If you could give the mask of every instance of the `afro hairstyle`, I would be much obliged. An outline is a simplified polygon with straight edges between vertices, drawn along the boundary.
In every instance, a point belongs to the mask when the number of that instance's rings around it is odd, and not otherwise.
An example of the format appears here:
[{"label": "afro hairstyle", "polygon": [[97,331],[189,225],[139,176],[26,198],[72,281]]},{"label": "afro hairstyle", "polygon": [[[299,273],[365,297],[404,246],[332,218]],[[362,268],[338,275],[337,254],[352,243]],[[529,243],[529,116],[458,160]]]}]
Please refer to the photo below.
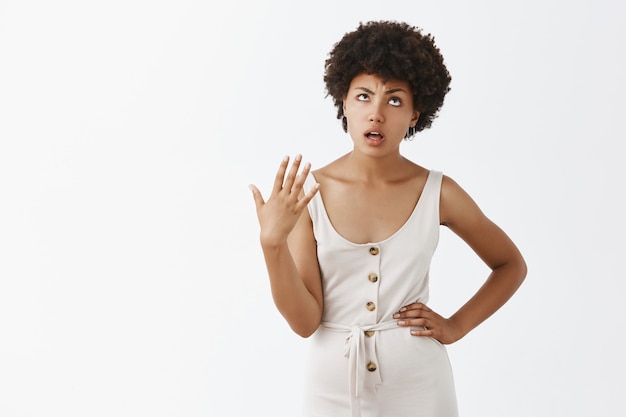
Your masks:
[{"label": "afro hairstyle", "polygon": [[343,128],[347,133],[347,125],[344,118],[343,101],[349,89],[350,84],[354,77],[363,73],[379,76],[384,80],[397,80],[407,82],[411,89],[415,109],[421,113],[414,129],[409,130],[408,137],[431,126],[443,104],[445,96],[450,90],[451,77],[444,63],[443,57],[430,34],[424,35],[421,29],[402,22],[388,21],[371,21],[366,23],[361,23],[356,30],[345,34],[334,46],[325,62],[324,82],[326,87],[327,96],[331,96],[338,111],[337,118],[342,120]]}]

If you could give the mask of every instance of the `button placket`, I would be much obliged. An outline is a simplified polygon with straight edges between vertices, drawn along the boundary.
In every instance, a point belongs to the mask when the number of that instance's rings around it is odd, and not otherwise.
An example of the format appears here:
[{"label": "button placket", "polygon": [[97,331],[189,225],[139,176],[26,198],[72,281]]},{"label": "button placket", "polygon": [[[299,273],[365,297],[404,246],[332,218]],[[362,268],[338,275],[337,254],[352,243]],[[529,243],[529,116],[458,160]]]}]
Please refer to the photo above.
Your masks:
[{"label": "button placket", "polygon": [[[368,287],[366,292],[371,295],[365,301],[365,308],[370,312],[374,313],[373,323],[377,321],[377,308],[379,284],[380,260],[380,247],[373,245],[368,247],[367,248],[368,254],[366,259],[364,259],[366,265],[369,270],[367,277],[367,281],[364,282]],[[367,336],[371,338],[371,335]]]},{"label": "button placket", "polygon": [[[367,296],[364,305],[368,315],[372,318],[367,321],[372,324],[378,322],[378,299],[380,280],[380,256],[381,252],[379,247],[373,245],[366,248],[367,254],[364,260],[364,268],[366,272],[362,282],[365,287]],[[377,368],[375,350],[376,339],[374,330],[364,330],[364,335],[366,340],[365,345],[365,349],[367,361],[365,367],[368,374],[377,375]],[[370,383],[375,383],[375,380],[371,380]]]}]

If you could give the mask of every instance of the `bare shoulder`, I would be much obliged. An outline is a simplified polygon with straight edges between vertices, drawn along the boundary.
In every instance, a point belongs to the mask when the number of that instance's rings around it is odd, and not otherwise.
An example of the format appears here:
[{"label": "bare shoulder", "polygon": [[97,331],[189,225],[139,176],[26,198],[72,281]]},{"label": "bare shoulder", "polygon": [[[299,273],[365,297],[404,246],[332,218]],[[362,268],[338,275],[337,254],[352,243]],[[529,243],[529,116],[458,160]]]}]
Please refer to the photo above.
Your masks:
[{"label": "bare shoulder", "polygon": [[487,217],[468,193],[457,183],[444,175],[442,182],[440,201],[440,221],[442,225],[446,226],[465,241],[481,258],[488,265],[493,268],[513,261],[522,271],[525,267],[523,259],[516,246],[502,229]]},{"label": "bare shoulder", "polygon": [[335,160],[322,167],[312,171],[313,176],[315,177],[318,183],[322,184],[331,181],[339,181],[345,177],[345,164],[343,160],[346,156],[343,156]]},{"label": "bare shoulder", "polygon": [[440,218],[441,224],[451,227],[457,226],[461,223],[481,221],[485,219],[485,215],[477,204],[472,198],[457,182],[447,175],[443,175],[440,200]]}]

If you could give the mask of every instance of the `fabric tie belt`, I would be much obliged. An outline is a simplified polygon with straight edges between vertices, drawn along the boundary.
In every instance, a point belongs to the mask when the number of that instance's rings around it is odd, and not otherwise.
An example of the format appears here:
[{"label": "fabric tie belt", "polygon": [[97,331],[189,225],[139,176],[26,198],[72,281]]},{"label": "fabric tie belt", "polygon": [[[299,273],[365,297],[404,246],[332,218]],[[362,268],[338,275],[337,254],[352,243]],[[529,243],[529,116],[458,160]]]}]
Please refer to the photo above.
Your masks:
[{"label": "fabric tie belt", "polygon": [[[364,376],[363,372],[366,367],[365,348],[365,334],[369,331],[380,331],[394,329],[403,329],[397,325],[397,320],[392,320],[370,325],[360,325],[351,326],[328,322],[322,322],[320,326],[332,331],[349,333],[345,342],[344,355],[348,358],[349,364],[348,364],[350,399],[352,414],[353,417],[358,417],[361,415],[360,410],[360,402],[358,398],[364,387]],[[382,383],[380,372],[376,372],[377,385]],[[370,358],[375,363],[379,363],[376,358]]]}]

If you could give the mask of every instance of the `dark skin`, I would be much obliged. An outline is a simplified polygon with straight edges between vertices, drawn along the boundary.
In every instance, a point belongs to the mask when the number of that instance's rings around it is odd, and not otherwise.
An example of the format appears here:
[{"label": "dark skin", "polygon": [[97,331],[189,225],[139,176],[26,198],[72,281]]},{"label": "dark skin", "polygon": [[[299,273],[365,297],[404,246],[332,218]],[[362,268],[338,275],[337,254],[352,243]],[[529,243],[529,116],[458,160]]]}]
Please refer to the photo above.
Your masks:
[{"label": "dark skin", "polygon": [[[337,232],[350,241],[360,243],[381,241],[390,236],[406,221],[417,200],[414,190],[423,188],[428,171],[400,155],[400,146],[405,132],[418,121],[419,113],[413,106],[411,92],[407,83],[397,80],[383,80],[375,75],[361,74],[354,78],[344,100],[344,112],[348,120],[348,129],[354,144],[352,151],[313,173],[320,186],[304,194],[303,183],[311,168],[306,163],[300,173],[301,157],[296,157],[290,169],[287,158],[281,162],[271,194],[266,203],[256,186],[251,186],[261,229],[261,244],[264,254],[275,304],[295,332],[304,337],[311,335],[320,324],[323,310],[323,295],[312,225],[306,206],[315,193],[322,192],[328,214]],[[468,194],[448,176],[443,178],[440,199],[440,221],[467,243],[492,271],[479,290],[450,317],[445,318],[424,304],[416,303],[402,307],[394,317],[402,328],[424,327],[424,330],[411,330],[412,335],[432,337],[447,345],[460,339],[499,309],[515,292],[526,276],[526,265],[516,246],[500,228],[487,218]]]},{"label": "dark skin", "polygon": [[422,303],[415,303],[404,307],[393,317],[399,320],[398,325],[407,327],[412,326],[422,326],[427,330],[411,330],[412,335],[432,337],[445,344],[450,344],[460,339],[499,309],[513,294],[522,282],[526,272],[526,266],[520,253],[508,236],[495,224],[488,219],[471,198],[461,187],[448,177],[444,177],[440,206],[441,224],[447,227],[464,240],[492,271],[482,286],[458,311],[448,318],[443,317]]}]

